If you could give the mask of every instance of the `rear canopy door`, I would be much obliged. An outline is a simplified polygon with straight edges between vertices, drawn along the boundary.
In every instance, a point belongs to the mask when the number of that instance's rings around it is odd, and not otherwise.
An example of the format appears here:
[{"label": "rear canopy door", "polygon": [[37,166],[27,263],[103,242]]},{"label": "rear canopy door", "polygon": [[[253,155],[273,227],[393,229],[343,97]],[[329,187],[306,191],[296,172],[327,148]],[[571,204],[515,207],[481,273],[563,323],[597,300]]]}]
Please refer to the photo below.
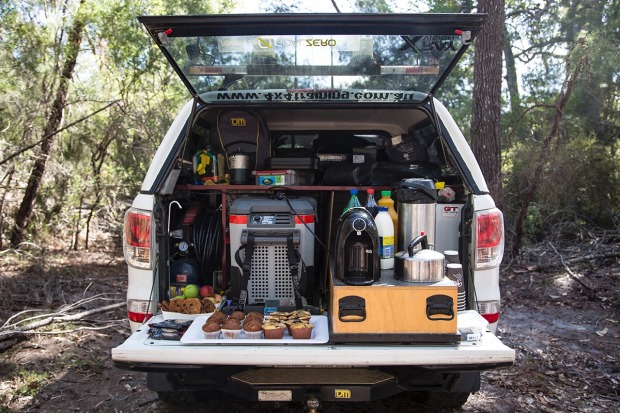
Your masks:
[{"label": "rear canopy door", "polygon": [[[486,15],[477,14],[246,14],[241,15],[169,16],[144,16],[138,17],[192,94],[206,103],[232,97],[238,100],[265,101],[278,100],[276,93],[280,92],[282,101],[324,100],[328,95],[330,99],[380,102],[421,101],[435,93],[482,26]],[[233,93],[229,91],[242,91],[246,93]]]}]

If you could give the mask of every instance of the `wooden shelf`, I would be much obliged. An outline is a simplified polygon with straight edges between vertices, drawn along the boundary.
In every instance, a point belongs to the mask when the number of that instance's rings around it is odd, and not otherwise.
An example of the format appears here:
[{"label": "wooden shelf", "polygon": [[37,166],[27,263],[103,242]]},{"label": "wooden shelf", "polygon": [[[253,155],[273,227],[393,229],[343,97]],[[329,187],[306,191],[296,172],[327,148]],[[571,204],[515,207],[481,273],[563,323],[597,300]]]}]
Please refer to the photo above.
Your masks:
[{"label": "wooden shelf", "polygon": [[207,191],[236,192],[264,192],[269,190],[274,191],[284,190],[301,191],[315,191],[319,192],[324,191],[347,191],[351,189],[365,190],[370,189],[388,190],[390,187],[380,186],[334,186],[312,185],[280,186],[242,185],[232,185],[228,184],[218,185],[177,185],[176,190]]}]

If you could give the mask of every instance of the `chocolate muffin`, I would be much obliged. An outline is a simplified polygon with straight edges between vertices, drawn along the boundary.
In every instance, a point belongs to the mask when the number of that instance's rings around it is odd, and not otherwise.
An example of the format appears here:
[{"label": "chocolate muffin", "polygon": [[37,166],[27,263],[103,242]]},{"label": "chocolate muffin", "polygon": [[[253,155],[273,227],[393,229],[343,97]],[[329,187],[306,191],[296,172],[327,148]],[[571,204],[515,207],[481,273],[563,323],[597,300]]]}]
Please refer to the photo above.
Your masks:
[{"label": "chocolate muffin", "polygon": [[260,339],[262,336],[262,325],[259,321],[255,320],[246,321],[243,326],[244,334],[246,339]]},{"label": "chocolate muffin", "polygon": [[227,318],[227,319],[223,321],[222,326],[223,329],[232,330],[240,330],[241,328],[241,321],[235,318]]},{"label": "chocolate muffin", "polygon": [[250,320],[253,320],[262,321],[264,317],[264,315],[258,312],[250,312],[246,315],[245,320],[246,322]]},{"label": "chocolate muffin", "polygon": [[225,319],[226,321],[227,317],[223,312],[219,311],[215,311],[209,318],[208,321],[212,321],[211,320],[219,322],[221,324]]},{"label": "chocolate muffin", "polygon": [[244,312],[240,310],[235,310],[230,316],[229,314],[229,318],[237,319],[237,320],[241,321],[245,319],[245,314]]},{"label": "chocolate muffin", "polygon": [[206,339],[218,339],[221,331],[220,323],[216,320],[211,321],[211,323],[208,319],[207,321],[202,327],[202,329],[204,333]]}]

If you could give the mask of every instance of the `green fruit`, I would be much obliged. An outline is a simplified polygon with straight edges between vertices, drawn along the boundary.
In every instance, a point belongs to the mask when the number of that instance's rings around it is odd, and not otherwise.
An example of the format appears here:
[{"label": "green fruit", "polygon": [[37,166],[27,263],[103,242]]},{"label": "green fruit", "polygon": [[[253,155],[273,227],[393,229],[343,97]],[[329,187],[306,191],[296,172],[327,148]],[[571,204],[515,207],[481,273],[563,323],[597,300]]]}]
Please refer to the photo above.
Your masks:
[{"label": "green fruit", "polygon": [[173,300],[180,299],[184,299],[186,298],[185,295],[181,294],[183,295],[179,295],[172,298]]},{"label": "green fruit", "polygon": [[184,294],[186,298],[197,298],[199,295],[199,286],[192,284],[188,285],[184,288]]}]

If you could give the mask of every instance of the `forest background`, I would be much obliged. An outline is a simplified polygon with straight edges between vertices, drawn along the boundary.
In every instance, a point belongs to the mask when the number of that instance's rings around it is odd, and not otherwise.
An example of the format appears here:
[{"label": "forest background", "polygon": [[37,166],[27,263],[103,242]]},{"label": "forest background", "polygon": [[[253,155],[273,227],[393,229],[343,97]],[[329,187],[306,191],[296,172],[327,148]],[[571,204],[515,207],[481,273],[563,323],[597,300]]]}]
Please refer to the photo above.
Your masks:
[{"label": "forest background", "polygon": [[[161,1],[93,0],[5,0],[0,3],[0,159],[0,253],[25,251],[117,249],[120,245],[124,212],[139,189],[144,174],[158,145],[177,112],[191,96],[135,18],[141,15],[224,13],[245,11],[243,2],[234,0],[167,2]],[[594,227],[620,228],[620,91],[620,8],[617,0],[505,0],[501,119],[498,141],[501,157],[500,192],[494,194],[504,210],[508,251],[517,255],[522,244],[535,243],[550,236],[574,237]],[[253,12],[422,12],[476,12],[475,1],[410,1],[332,0],[319,10],[309,8],[307,1],[251,2]],[[470,52],[438,94],[471,142],[474,54]]]}]

